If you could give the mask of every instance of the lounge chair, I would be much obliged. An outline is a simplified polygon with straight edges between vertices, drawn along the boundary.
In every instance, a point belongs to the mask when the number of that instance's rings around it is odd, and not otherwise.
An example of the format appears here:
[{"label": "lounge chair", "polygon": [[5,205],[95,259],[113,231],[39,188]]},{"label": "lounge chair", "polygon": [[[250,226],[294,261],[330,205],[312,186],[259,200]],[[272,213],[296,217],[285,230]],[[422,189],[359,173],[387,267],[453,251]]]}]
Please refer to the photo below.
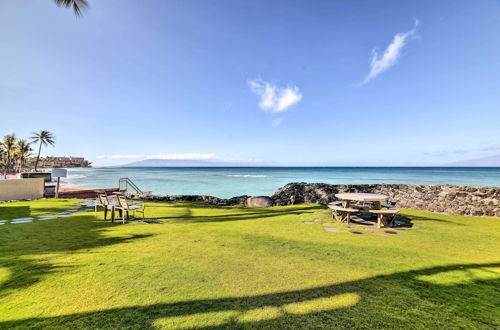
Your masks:
[{"label": "lounge chair", "polygon": [[109,202],[109,201],[105,192],[97,192],[97,197],[94,205],[95,207],[95,215],[97,218],[97,207],[103,207],[104,209],[104,220],[106,220],[107,216],[107,211],[110,210],[113,214],[114,210],[114,204]]},{"label": "lounge chair", "polygon": [[129,215],[129,211],[133,212],[134,219],[135,217],[135,213],[137,212],[142,213],[143,218],[144,220],[145,214],[145,206],[143,202],[129,202],[125,196],[123,195],[117,195],[112,197],[116,198],[117,202],[114,208],[120,211],[123,223],[125,223],[125,215],[128,220]]}]

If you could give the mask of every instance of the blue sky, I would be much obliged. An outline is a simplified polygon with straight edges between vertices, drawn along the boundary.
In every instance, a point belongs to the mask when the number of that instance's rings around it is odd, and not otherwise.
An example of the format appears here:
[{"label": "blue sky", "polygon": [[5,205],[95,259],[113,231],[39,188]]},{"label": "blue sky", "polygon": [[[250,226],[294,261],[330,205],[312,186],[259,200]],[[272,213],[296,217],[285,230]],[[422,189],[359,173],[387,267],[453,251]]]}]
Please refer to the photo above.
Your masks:
[{"label": "blue sky", "polygon": [[39,129],[50,129],[57,137],[57,147],[42,151],[47,155],[85,156],[98,165],[121,164],[149,157],[189,159],[194,158],[286,165],[432,165],[500,153],[500,2],[496,1],[203,1],[158,1],[88,0],[91,6],[79,20],[71,11],[56,7],[52,0],[0,0],[0,135],[15,132],[22,138]]}]

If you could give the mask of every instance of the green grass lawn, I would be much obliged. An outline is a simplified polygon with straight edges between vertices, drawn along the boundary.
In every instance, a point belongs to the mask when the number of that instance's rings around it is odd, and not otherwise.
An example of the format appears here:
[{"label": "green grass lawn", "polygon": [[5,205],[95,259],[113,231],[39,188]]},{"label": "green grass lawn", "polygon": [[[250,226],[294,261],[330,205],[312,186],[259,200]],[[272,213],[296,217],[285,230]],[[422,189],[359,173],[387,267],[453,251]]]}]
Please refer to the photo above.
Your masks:
[{"label": "green grass lawn", "polygon": [[[403,210],[402,214],[412,219],[413,228],[384,236],[377,236],[375,231],[364,229],[365,235],[352,234],[350,229],[333,221],[325,208],[315,205],[303,205],[257,209],[230,207],[222,208],[190,203],[148,203],[146,215],[151,222],[110,223],[94,217],[93,211],[54,220],[0,225],[0,328],[258,328],[495,328],[500,327],[500,219],[441,215],[423,211]],[[0,204],[0,220],[54,213],[74,208],[75,200],[41,200]],[[324,231],[326,221],[342,232]]]}]

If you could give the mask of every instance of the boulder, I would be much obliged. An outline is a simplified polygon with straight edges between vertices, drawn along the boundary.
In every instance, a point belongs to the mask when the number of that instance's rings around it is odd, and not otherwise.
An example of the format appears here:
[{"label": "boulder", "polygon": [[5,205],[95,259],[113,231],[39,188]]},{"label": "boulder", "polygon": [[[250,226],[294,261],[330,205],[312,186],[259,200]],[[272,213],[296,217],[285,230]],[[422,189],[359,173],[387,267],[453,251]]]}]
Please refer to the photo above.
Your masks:
[{"label": "boulder", "polygon": [[273,206],[273,201],[270,197],[266,196],[253,196],[255,197],[251,197],[246,200],[246,203],[248,207],[268,207]]}]

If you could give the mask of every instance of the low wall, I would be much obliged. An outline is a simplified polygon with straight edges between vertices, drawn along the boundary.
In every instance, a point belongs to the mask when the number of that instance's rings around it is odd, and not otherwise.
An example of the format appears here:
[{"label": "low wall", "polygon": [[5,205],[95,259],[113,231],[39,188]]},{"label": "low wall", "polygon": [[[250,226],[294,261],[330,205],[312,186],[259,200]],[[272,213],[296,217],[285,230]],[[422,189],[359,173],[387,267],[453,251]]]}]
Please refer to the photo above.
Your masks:
[{"label": "low wall", "polygon": [[147,196],[141,199],[159,202],[172,202],[179,201],[200,202],[204,202],[215,205],[220,206],[241,205],[245,205],[246,201],[250,196],[245,195],[233,197],[228,199],[225,199],[212,196],[204,195],[150,195],[152,196]]},{"label": "low wall", "polygon": [[[425,210],[435,212],[459,215],[480,216],[491,216],[500,217],[500,188],[488,187],[455,186],[439,185],[379,184],[337,185],[318,183],[290,183],[276,191],[272,197],[274,205],[287,205],[307,203],[312,204],[325,204],[336,200],[335,195],[340,192],[356,192],[381,193],[390,196],[389,202],[397,205],[395,207]],[[220,206],[239,205],[245,205],[249,196],[244,195],[226,199],[203,195],[189,195],[161,196],[153,195],[146,198],[146,200],[167,202],[178,201],[198,201]]]},{"label": "low wall", "polygon": [[327,204],[328,202],[336,200],[335,194],[341,192],[356,192],[379,193],[390,196],[389,201],[400,208],[405,208],[425,210],[442,213],[461,215],[484,216],[493,216],[500,217],[500,188],[492,187],[484,187],[437,185],[382,184],[336,185],[317,183],[310,184],[306,183],[290,183],[276,191],[272,198],[276,205],[287,205],[305,203]]},{"label": "low wall", "polygon": [[42,198],[44,194],[44,178],[32,178],[28,179],[18,179],[0,180],[0,201],[18,200],[29,199],[35,199]]},{"label": "low wall", "polygon": [[[59,191],[59,198],[70,199],[70,198],[81,199],[92,198],[96,198],[96,190],[102,191],[109,195],[111,195],[119,191],[119,188],[115,188],[93,189],[88,189],[80,188],[82,189],[62,190],[65,188],[61,188],[63,189]],[[55,188],[45,189],[45,197],[50,198],[55,197]]]}]

